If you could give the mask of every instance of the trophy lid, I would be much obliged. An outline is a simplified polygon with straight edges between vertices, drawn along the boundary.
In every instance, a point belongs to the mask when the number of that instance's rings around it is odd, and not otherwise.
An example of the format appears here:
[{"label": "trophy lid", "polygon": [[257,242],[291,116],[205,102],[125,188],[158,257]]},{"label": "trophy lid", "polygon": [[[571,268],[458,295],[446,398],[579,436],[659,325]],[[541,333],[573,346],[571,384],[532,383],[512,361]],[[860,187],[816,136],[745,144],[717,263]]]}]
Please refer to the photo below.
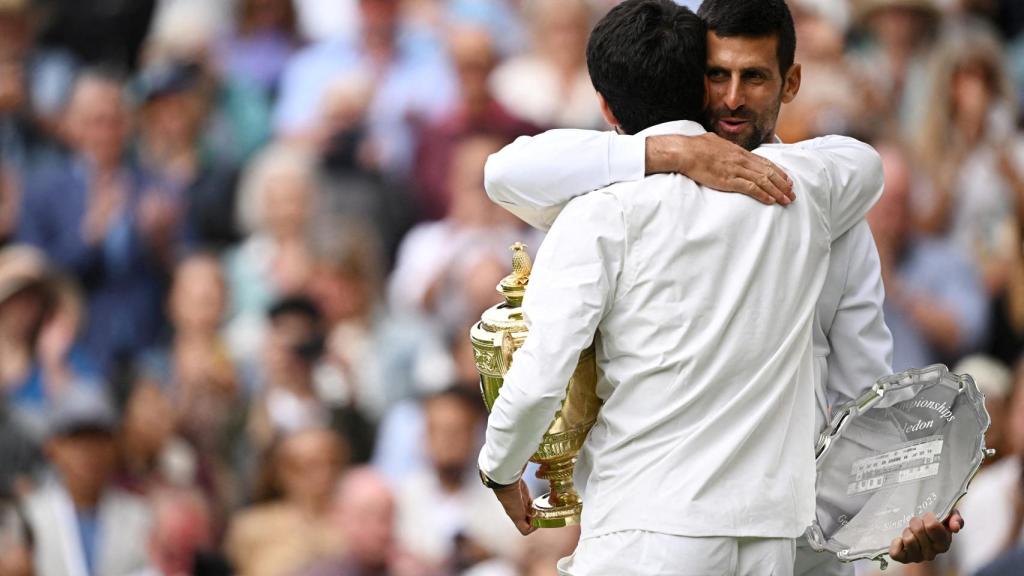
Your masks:
[{"label": "trophy lid", "polygon": [[512,273],[503,278],[496,288],[499,293],[503,295],[509,306],[521,306],[532,268],[532,262],[529,255],[526,251],[527,246],[520,242],[516,242],[509,248],[513,253],[513,269]]}]

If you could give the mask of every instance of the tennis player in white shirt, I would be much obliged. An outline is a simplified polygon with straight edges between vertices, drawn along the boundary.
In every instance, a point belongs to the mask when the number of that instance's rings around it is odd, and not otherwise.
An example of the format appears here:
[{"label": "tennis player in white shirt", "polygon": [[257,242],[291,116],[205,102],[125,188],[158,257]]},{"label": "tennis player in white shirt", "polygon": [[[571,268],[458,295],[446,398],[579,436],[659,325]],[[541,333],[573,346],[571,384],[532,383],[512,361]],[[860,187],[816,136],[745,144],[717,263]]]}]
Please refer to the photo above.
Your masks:
[{"label": "tennis player in white shirt", "polygon": [[[791,198],[784,175],[768,162],[710,135],[654,137],[626,136],[578,131],[556,131],[531,139],[523,139],[492,158],[488,165],[488,190],[491,196],[535,226],[546,228],[570,198],[619,180],[636,180],[643,177],[646,149],[648,172],[684,168],[712,184],[767,200],[770,193],[786,205]],[[720,119],[716,126],[725,136],[750,148],[773,136],[775,121],[781,102],[793,99],[799,87],[799,66],[793,66],[794,41],[790,14],[782,1],[713,0],[704,4],[702,15],[711,23],[709,68],[711,115]],[[866,224],[859,222],[849,234],[833,235],[832,257],[815,324],[815,382],[830,384],[816,386],[818,430],[832,407],[858,395],[878,377],[888,373],[892,342],[881,316],[882,293],[876,250]],[[894,542],[893,557],[904,562],[929,558],[948,547],[951,529],[931,519],[913,521],[905,534],[907,542]],[[834,164],[836,181],[850,189],[861,175],[848,139],[830,138],[803,145],[844,159]],[[803,554],[799,573],[843,573],[844,566],[824,555]],[[766,301],[780,289],[774,285],[766,290]],[[957,530],[961,521],[955,518],[951,530]],[[681,132],[695,134],[690,125]],[[831,351],[832,371],[826,362]],[[486,448],[480,463],[486,466]]]}]

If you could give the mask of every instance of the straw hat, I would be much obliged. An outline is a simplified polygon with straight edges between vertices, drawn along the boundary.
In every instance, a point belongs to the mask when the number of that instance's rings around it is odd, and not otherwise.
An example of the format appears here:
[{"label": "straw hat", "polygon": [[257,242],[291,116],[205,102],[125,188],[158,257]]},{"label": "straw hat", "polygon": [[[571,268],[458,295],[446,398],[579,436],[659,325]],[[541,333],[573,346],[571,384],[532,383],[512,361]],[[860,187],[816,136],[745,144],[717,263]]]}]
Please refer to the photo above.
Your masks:
[{"label": "straw hat", "polygon": [[44,254],[35,248],[24,246],[13,246],[0,250],[0,304],[4,303],[13,296],[30,288],[37,288],[47,294],[53,294],[55,281],[52,271]]}]

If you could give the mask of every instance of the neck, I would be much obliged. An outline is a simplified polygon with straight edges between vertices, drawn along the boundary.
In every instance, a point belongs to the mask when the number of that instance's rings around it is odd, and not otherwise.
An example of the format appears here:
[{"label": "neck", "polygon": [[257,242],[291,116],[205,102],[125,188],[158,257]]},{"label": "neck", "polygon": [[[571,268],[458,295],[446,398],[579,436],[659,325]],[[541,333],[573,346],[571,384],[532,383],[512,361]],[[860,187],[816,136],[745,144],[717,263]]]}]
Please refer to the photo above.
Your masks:
[{"label": "neck", "polygon": [[100,500],[102,493],[102,489],[97,490],[93,490],[68,484],[65,487],[76,510],[83,511],[91,511],[96,508]]}]

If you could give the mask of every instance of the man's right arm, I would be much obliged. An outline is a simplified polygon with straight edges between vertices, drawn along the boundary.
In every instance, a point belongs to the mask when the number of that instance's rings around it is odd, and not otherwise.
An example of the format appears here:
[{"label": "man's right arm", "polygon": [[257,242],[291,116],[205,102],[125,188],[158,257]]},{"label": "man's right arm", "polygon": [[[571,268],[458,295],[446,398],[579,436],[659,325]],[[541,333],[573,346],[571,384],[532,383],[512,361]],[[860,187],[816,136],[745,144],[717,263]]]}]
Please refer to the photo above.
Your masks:
[{"label": "man's right arm", "polygon": [[490,198],[535,228],[547,230],[565,205],[573,198],[618,182],[638,180],[649,174],[668,172],[681,173],[704,185],[725,191],[746,194],[766,204],[788,204],[793,198],[788,178],[777,166],[713,134],[689,137],[674,135],[645,137],[584,130],[560,129],[549,131],[533,137],[523,136],[490,157],[485,168],[485,187]]}]

